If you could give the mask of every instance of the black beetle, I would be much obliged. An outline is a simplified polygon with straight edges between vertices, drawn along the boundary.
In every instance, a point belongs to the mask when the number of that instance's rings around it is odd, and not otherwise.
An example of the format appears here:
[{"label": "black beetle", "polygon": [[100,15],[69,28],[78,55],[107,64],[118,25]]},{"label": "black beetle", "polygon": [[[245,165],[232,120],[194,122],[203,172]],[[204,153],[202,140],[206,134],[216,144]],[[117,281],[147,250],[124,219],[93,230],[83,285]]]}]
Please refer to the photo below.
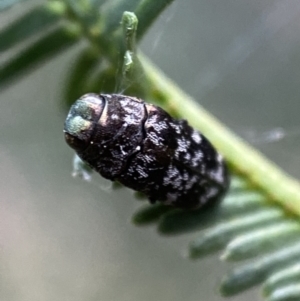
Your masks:
[{"label": "black beetle", "polygon": [[66,141],[77,153],[81,159],[104,177],[113,181],[117,181],[137,191],[144,193],[152,203],[159,201],[165,204],[169,204],[182,208],[198,208],[215,203],[221,199],[229,188],[229,174],[225,163],[222,157],[204,136],[188,125],[187,121],[174,119],[169,114],[159,107],[145,102],[135,97],[116,94],[94,94],[90,93],[83,96],[74,103],[66,119],[64,129]]}]

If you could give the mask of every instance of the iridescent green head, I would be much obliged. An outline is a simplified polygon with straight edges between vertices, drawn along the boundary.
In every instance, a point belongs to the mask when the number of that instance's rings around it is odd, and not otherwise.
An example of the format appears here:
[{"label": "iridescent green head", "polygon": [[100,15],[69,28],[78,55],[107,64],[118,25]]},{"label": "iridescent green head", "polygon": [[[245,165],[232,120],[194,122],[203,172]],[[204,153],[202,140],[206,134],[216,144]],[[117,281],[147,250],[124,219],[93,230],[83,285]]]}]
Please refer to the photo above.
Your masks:
[{"label": "iridescent green head", "polygon": [[90,144],[95,126],[97,123],[102,113],[105,106],[105,100],[99,95],[90,93],[83,96],[74,103],[70,109],[64,125],[64,130],[66,142],[74,149],[77,151],[83,150]]}]

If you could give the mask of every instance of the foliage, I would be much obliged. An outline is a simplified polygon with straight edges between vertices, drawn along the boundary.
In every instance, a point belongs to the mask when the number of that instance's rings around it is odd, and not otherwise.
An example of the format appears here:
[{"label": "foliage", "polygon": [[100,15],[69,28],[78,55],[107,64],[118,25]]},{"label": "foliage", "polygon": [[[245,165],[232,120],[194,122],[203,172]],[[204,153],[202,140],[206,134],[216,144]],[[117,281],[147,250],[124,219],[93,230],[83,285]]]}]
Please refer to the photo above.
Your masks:
[{"label": "foliage", "polygon": [[[10,51],[25,41],[26,46],[20,47],[16,54],[0,64],[0,86],[10,84],[14,81],[40,64],[84,40],[86,44],[70,71],[65,89],[66,106],[70,105],[73,101],[85,92],[114,92],[116,87],[127,92],[157,103],[176,116],[183,116],[208,137],[226,157],[233,175],[231,191],[222,204],[218,207],[195,211],[184,211],[160,205],[143,206],[133,215],[133,222],[139,226],[157,223],[158,232],[167,235],[174,235],[197,231],[195,240],[190,243],[188,251],[190,259],[197,259],[222,249],[221,259],[239,263],[224,278],[221,284],[221,293],[226,296],[234,295],[263,282],[263,295],[267,301],[300,300],[300,267],[298,263],[300,256],[299,224],[300,206],[300,189],[299,184],[233,134],[183,92],[142,54],[136,55],[134,36],[138,42],[159,15],[172,1],[168,0],[153,1],[149,0],[53,0],[41,5],[33,5],[30,10],[0,31],[0,52]],[[8,0],[1,3],[0,10],[6,10],[22,0]],[[134,11],[140,23],[136,29],[137,20],[129,21],[128,16],[135,18],[133,14],[125,14],[122,22],[123,28],[119,25],[124,11]],[[135,80],[135,76],[142,73],[144,77],[143,83]],[[125,64],[119,68],[125,56]],[[37,33],[39,38],[31,40]],[[120,82],[120,78],[130,79]],[[184,98],[184,106],[180,106]],[[114,76],[118,70],[119,76]]]}]

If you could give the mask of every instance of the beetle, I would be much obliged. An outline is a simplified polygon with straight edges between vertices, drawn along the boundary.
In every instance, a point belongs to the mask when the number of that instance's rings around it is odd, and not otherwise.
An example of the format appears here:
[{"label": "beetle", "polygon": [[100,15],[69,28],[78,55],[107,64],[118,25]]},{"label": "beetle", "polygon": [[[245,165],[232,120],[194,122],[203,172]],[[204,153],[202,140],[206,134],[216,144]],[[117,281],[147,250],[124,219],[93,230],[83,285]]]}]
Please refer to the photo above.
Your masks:
[{"label": "beetle", "polygon": [[64,130],[66,142],[73,148],[81,159],[105,178],[122,184],[146,195],[151,203],[160,202],[187,209],[195,209],[215,204],[222,199],[229,187],[229,172],[223,157],[218,153],[206,137],[189,125],[186,120],[179,120],[172,117],[160,107],[147,103],[136,97],[117,94],[99,94],[89,93],[81,97],[73,104],[65,121]]}]

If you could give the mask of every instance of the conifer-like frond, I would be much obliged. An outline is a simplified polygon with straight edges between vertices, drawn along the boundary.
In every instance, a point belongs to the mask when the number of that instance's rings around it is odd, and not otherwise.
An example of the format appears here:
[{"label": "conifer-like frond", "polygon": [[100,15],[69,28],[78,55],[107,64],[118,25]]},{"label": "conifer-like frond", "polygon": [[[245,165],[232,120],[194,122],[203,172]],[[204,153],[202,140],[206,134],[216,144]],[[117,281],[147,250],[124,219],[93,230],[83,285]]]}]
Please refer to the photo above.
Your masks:
[{"label": "conifer-like frond", "polygon": [[[194,211],[185,211],[157,204],[142,206],[133,216],[133,222],[139,226],[154,224],[162,235],[174,235],[194,232],[195,238],[186,249],[191,260],[195,260],[221,251],[220,259],[236,263],[232,269],[224,278],[221,284],[221,293],[226,296],[231,296],[259,284],[263,285],[263,297],[269,301],[300,300],[300,234],[300,187],[297,180],[291,178],[228,130],[169,79],[142,54],[138,52],[138,70],[142,73],[145,80],[131,84],[126,92],[154,102],[158,104],[175,116],[183,117],[207,136],[226,158],[233,176],[230,190],[224,201],[217,207]],[[25,14],[0,29],[0,52],[5,53],[14,50],[7,60],[0,62],[0,87],[11,84],[21,76],[74,45],[81,43],[82,50],[70,70],[65,87],[65,98],[67,107],[81,95],[87,92],[113,92],[117,84],[115,75],[124,56],[126,47],[120,22],[124,11],[136,12],[139,22],[137,32],[137,43],[160,14],[172,1],[168,0],[117,0],[113,1],[97,0],[52,0],[43,5],[31,5],[29,1],[23,3],[29,7]],[[0,14],[14,8],[13,4],[24,1],[8,0],[0,4]]]}]

